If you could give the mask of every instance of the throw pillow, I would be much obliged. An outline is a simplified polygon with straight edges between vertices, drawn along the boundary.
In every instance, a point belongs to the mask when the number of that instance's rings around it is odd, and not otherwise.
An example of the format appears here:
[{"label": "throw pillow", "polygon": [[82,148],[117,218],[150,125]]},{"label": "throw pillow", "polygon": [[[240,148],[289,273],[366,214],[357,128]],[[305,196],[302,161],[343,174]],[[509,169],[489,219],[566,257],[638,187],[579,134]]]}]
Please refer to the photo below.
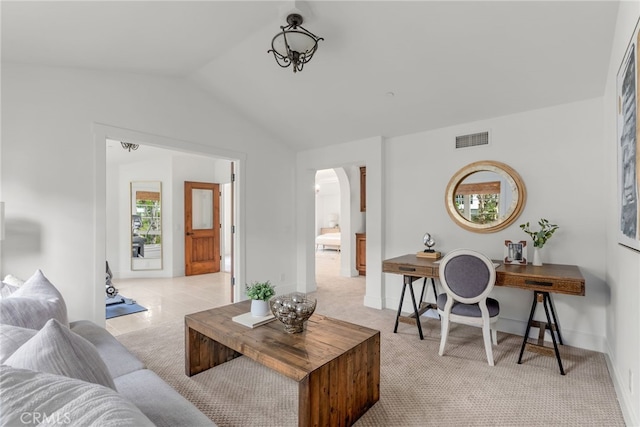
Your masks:
[{"label": "throw pillow", "polygon": [[9,357],[19,348],[36,334],[37,330],[19,327],[11,325],[0,325],[0,364],[5,362],[8,357]]},{"label": "throw pillow", "polygon": [[19,288],[3,281],[1,282],[0,283],[0,299],[3,298],[7,297],[17,290]]},{"label": "throw pillow", "polygon": [[107,367],[93,344],[76,334],[55,319],[50,319],[44,327],[6,359],[5,364],[13,367],[61,375],[106,386],[115,390],[115,386]]},{"label": "throw pillow", "polygon": [[7,274],[3,280],[2,281],[17,288],[18,287],[22,286],[25,282],[25,281],[11,274]]},{"label": "throw pillow", "polygon": [[60,293],[55,287],[44,275],[41,270],[37,270],[32,277],[28,279],[25,283],[7,297],[0,300],[0,323],[29,328],[34,329],[40,329],[49,319],[54,318],[64,325],[68,326],[67,308],[64,299]]},{"label": "throw pillow", "polygon": [[133,404],[111,389],[98,385],[66,377],[5,366],[0,366],[0,408],[0,425],[6,426],[21,425],[57,425],[118,427],[122,426],[141,427],[153,426],[152,422]]}]

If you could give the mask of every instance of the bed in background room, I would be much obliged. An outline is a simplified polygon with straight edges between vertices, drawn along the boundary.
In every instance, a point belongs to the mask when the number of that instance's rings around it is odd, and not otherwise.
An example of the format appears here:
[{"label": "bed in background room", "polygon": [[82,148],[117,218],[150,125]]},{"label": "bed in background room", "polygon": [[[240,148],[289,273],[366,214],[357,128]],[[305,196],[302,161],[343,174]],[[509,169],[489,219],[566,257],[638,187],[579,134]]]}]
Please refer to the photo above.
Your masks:
[{"label": "bed in background room", "polygon": [[341,235],[339,227],[335,227],[333,228],[321,228],[321,234],[316,237],[316,252],[321,246],[323,250],[327,248],[334,249],[339,251],[341,244]]}]

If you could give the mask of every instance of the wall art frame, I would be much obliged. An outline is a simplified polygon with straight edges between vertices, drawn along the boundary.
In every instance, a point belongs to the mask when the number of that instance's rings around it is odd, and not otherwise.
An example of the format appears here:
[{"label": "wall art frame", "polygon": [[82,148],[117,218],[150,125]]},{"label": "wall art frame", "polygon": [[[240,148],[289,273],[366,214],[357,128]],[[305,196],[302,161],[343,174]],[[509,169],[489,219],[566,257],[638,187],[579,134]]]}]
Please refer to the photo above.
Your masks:
[{"label": "wall art frame", "polygon": [[504,255],[503,262],[506,264],[512,264],[525,265],[528,263],[527,250],[527,241],[518,241],[504,240]]},{"label": "wall art frame", "polygon": [[640,129],[638,89],[640,61],[638,57],[640,40],[639,28],[640,24],[640,18],[636,25],[626,50],[616,78],[617,140],[617,170],[618,224],[618,243],[640,252],[640,202],[639,198],[640,190],[640,152],[638,148],[640,137]]}]

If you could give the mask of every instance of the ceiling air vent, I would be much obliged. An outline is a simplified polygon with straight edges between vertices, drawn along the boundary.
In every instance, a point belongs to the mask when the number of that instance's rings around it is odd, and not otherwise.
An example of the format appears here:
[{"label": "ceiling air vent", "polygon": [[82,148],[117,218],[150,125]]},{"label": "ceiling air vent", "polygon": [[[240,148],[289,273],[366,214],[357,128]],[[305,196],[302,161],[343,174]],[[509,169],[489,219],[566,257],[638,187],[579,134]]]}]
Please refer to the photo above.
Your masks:
[{"label": "ceiling air vent", "polygon": [[455,148],[457,149],[489,144],[489,131],[459,136],[456,136],[456,143]]}]

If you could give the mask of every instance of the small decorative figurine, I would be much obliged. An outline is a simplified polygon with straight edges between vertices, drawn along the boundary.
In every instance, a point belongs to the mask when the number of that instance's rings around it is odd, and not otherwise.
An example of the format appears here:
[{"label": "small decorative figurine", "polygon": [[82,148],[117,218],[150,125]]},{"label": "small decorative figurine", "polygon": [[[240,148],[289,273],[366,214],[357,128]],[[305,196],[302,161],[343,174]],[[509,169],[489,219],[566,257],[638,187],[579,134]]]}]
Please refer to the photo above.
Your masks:
[{"label": "small decorative figurine", "polygon": [[425,252],[436,252],[431,248],[435,245],[435,241],[432,237],[430,233],[425,233],[423,237],[423,241],[425,246],[428,248],[423,251]]},{"label": "small decorative figurine", "polygon": [[423,239],[424,245],[428,248],[416,254],[418,257],[425,258],[438,259],[441,257],[441,253],[432,249],[436,242],[435,241],[430,233],[424,233]]}]

